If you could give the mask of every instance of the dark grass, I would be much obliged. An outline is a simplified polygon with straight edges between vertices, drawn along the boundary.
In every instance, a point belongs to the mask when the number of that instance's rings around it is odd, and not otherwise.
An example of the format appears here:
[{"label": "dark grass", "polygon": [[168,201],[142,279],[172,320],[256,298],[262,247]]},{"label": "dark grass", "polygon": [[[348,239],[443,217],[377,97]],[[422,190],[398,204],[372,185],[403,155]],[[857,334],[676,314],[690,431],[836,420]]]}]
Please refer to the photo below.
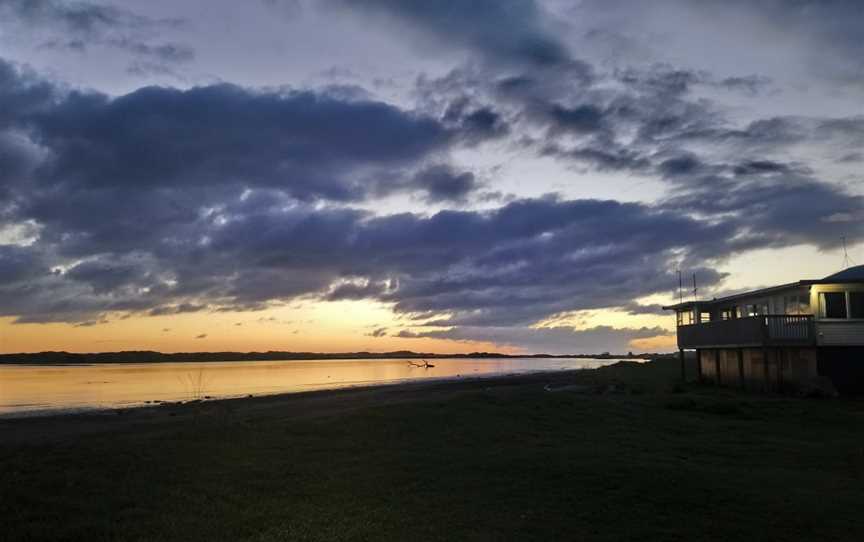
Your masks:
[{"label": "dark grass", "polygon": [[864,403],[856,400],[807,400],[755,395],[695,386],[674,388],[675,363],[663,362],[644,366],[622,365],[572,377],[591,390],[544,392],[541,384],[483,386],[444,401],[429,393],[399,406],[373,407],[317,419],[299,419],[272,413],[238,423],[205,416],[147,435],[130,431],[81,438],[61,444],[0,447],[0,540],[805,540],[864,540]]}]

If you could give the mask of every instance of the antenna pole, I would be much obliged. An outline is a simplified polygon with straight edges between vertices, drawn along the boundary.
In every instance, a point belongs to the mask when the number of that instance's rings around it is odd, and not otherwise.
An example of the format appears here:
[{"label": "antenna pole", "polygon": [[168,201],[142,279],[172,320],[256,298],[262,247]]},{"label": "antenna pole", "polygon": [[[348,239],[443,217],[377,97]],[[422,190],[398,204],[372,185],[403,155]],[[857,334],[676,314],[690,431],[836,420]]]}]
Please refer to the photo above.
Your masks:
[{"label": "antenna pole", "polygon": [[680,268],[677,270],[679,282],[678,287],[678,291],[679,303],[683,303],[683,289],[682,274]]},{"label": "antenna pole", "polygon": [[693,284],[693,301],[696,302],[698,298],[697,299],[697,295],[696,274],[694,272],[692,276]]},{"label": "antenna pole", "polygon": [[848,256],[847,239],[846,235],[841,237],[841,238],[844,255],[844,258],[842,268],[845,269],[856,263]]}]

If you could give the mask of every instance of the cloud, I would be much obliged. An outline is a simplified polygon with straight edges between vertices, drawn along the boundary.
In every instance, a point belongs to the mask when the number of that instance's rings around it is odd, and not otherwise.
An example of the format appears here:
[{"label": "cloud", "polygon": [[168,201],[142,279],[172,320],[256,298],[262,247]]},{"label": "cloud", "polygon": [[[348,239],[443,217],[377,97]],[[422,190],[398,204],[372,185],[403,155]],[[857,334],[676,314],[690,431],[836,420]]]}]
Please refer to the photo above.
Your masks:
[{"label": "cloud", "polygon": [[421,0],[333,0],[332,4],[347,8],[358,14],[369,15],[385,15],[395,18],[436,39],[440,46],[456,45],[469,48],[491,61],[513,64],[524,64],[548,67],[561,66],[574,63],[566,47],[549,28],[549,22],[541,6],[533,0],[482,0],[470,2],[451,0],[428,2]]},{"label": "cloud", "polygon": [[450,201],[454,202],[463,201],[478,188],[479,184],[472,172],[458,172],[448,165],[439,164],[426,167],[415,174],[411,182],[418,190],[427,194],[427,200],[433,202]]},{"label": "cloud", "polygon": [[757,2],[738,0],[718,4],[704,0],[697,2],[678,2],[708,18],[720,12],[724,17],[745,15],[762,28],[765,35],[777,34],[796,37],[792,46],[802,48],[810,69],[817,75],[831,77],[834,81],[861,86],[861,59],[864,54],[864,45],[860,38],[860,22],[864,17],[864,5],[855,0],[835,0],[828,2],[817,0],[798,0],[792,3],[781,0],[761,0]]},{"label": "cloud", "polygon": [[[175,314],[183,312],[260,310],[295,299],[321,300],[372,299],[388,305],[413,325],[395,336],[424,335],[453,340],[488,340],[542,351],[544,347],[592,349],[596,345],[660,344],[666,336],[658,329],[534,329],[536,322],[567,311],[612,307],[639,313],[657,313],[657,306],[636,307],[631,300],[673,290],[676,266],[697,271],[705,288],[718,286],[725,276],[715,270],[729,258],[752,249],[802,244],[831,249],[843,235],[861,234],[862,197],[827,181],[804,158],[788,159],[796,145],[822,143],[849,157],[864,143],[864,122],[860,117],[817,118],[785,116],[739,120],[704,95],[734,91],[756,96],[773,83],[763,75],[723,75],[658,63],[597,68],[574,56],[567,37],[539,3],[526,0],[463,2],[333,0],[344,10],[390,24],[397,20],[408,35],[448,60],[455,49],[462,63],[453,70],[417,77],[416,95],[394,104],[355,86],[302,89],[245,87],[223,83],[189,88],[145,87],[119,96],[68,88],[0,60],[0,233],[28,225],[30,243],[0,244],[0,312],[24,322],[92,322],[111,314]],[[484,150],[487,144],[505,152],[515,147],[573,168],[637,175],[663,182],[664,193],[648,203],[553,197],[482,200],[493,179],[453,159]],[[76,23],[52,12],[70,43],[109,45],[137,58],[142,73],[194,60],[194,50],[152,37],[174,23],[136,18],[126,11],[93,11]],[[406,212],[378,204],[378,198],[406,194],[435,208]],[[25,3],[0,3],[19,11]],[[39,2],[54,9],[68,4]]]},{"label": "cloud", "polygon": [[189,62],[196,52],[190,47],[181,43],[152,41],[163,31],[175,29],[183,25],[183,21],[178,19],[153,19],[123,8],[90,2],[69,0],[0,0],[0,14],[8,26],[17,26],[23,38],[30,39],[34,29],[42,31],[40,35],[49,35],[37,45],[43,49],[55,49],[82,52],[93,46],[108,48],[124,52],[136,59],[131,66],[146,64],[168,70],[167,66]]},{"label": "cloud", "polygon": [[182,303],[175,305],[165,305],[154,308],[148,311],[148,315],[153,316],[174,315],[179,314],[199,312],[208,308],[207,305],[198,304],[188,303]]},{"label": "cloud", "polygon": [[113,99],[97,94],[71,94],[45,114],[25,120],[37,130],[42,144],[50,147],[57,157],[48,165],[55,180],[105,190],[124,184],[138,187],[169,190],[173,187],[267,187],[282,190],[296,199],[322,198],[345,201],[363,199],[372,184],[381,192],[399,188],[400,171],[430,153],[445,150],[451,135],[436,120],[413,115],[380,102],[346,101],[309,91],[257,92],[230,85],[218,85],[185,90],[150,87]]},{"label": "cloud", "polygon": [[618,353],[629,352],[637,342],[668,334],[661,328],[617,328],[602,326],[581,330],[565,327],[531,328],[525,327],[477,327],[463,326],[446,330],[414,332],[404,330],[396,336],[404,338],[430,338],[463,341],[482,341],[515,348],[527,353],[573,354],[597,354],[607,351]]}]

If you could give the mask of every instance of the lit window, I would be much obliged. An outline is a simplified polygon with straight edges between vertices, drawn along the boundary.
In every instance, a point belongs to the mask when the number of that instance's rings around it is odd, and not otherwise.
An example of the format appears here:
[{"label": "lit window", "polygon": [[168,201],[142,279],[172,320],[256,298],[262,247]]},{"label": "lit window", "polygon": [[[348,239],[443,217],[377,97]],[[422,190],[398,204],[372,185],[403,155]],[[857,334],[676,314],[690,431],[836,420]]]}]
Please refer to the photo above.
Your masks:
[{"label": "lit window", "polygon": [[686,311],[678,311],[677,315],[678,319],[678,325],[680,326],[685,325],[689,325],[693,324],[693,312],[688,310]]}]

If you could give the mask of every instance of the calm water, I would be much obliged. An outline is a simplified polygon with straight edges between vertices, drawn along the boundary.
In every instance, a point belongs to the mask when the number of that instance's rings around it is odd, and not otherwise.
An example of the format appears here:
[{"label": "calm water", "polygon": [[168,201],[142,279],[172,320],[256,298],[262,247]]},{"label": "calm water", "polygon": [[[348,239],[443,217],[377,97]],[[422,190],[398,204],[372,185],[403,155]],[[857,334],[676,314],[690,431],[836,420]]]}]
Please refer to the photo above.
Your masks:
[{"label": "calm water", "polygon": [[430,379],[444,379],[474,377],[483,375],[512,374],[598,367],[613,363],[617,360],[573,359],[435,359],[433,368],[412,367],[407,360],[387,359],[353,360],[213,362],[134,364],[103,364],[64,366],[0,365],[0,416],[9,417],[106,408],[120,408],[143,405],[148,402],[189,400],[206,396],[218,398],[306,391]]}]

